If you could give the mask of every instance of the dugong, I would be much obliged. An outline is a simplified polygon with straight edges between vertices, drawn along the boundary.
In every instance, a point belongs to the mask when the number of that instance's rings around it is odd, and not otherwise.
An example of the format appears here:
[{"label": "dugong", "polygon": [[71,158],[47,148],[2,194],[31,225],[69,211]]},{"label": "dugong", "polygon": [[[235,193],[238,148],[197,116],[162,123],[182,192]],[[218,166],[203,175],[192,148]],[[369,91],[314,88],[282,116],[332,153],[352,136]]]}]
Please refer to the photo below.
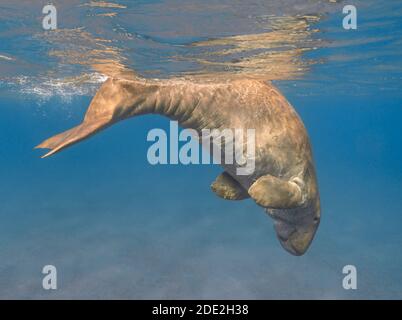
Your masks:
[{"label": "dugong", "polygon": [[320,200],[310,142],[305,128],[299,116],[276,87],[268,82],[252,78],[240,79],[212,79],[198,80],[175,78],[162,80],[158,79],[131,79],[109,78],[102,85],[92,100],[82,123],[74,128],[54,136],[36,147],[51,150],[42,157],[48,157],[122,120],[145,114],[160,114],[178,122],[183,128],[191,128],[200,133],[205,128],[222,130],[228,128],[255,129],[255,171],[248,175],[236,175],[237,164],[223,164],[224,172],[218,176],[211,186],[212,190],[223,199],[239,200],[251,197],[257,204],[263,207],[268,215],[273,218],[275,230],[282,246],[293,255],[303,255],[312,241],[320,222]]}]

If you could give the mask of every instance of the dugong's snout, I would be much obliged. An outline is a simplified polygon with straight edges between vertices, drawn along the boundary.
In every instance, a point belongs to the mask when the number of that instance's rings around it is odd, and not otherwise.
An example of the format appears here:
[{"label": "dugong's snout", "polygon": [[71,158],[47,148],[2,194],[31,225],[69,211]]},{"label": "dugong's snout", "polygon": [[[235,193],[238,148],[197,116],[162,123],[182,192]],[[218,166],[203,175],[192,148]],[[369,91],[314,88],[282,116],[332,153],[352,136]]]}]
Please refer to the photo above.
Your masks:
[{"label": "dugong's snout", "polygon": [[[285,222],[275,222],[275,227],[277,234],[279,240],[282,246],[289,252],[294,255],[298,256],[302,255],[306,252],[310,245],[313,239],[317,229],[319,223],[316,223],[310,226],[306,227],[295,226],[289,225]],[[284,235],[283,229],[290,230],[290,232],[286,231],[286,235]]]},{"label": "dugong's snout", "polygon": [[310,207],[281,210],[273,209],[272,210],[268,209],[267,212],[274,220],[274,226],[279,240],[282,246],[291,254],[299,256],[304,254],[309,247],[314,237],[320,222],[320,212],[316,205]]}]

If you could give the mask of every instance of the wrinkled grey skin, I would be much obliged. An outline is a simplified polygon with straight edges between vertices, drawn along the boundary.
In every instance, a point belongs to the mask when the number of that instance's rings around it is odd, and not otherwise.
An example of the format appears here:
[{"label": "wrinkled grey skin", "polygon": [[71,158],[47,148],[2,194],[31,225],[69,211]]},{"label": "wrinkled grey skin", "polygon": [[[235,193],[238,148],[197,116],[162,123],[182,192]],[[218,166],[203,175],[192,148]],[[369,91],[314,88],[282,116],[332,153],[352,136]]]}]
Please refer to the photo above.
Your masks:
[{"label": "wrinkled grey skin", "polygon": [[[150,80],[140,79],[133,80],[109,79],[100,88],[91,103],[82,124],[68,131],[55,136],[40,144],[38,148],[52,149],[45,157],[49,156],[71,145],[80,141],[121,120],[144,114],[161,114],[179,122],[182,127],[195,129],[200,135],[202,129],[255,129],[256,137],[255,172],[244,176],[236,175],[237,164],[223,166],[231,178],[238,194],[220,197],[231,199],[244,199],[250,195],[274,220],[274,225],[281,244],[286,250],[295,255],[302,255],[310,245],[320,221],[320,202],[310,143],[304,125],[293,108],[273,85],[259,80],[248,79],[206,80],[196,82],[188,79]],[[261,177],[269,177],[263,184]],[[212,189],[219,195],[219,190]]]}]

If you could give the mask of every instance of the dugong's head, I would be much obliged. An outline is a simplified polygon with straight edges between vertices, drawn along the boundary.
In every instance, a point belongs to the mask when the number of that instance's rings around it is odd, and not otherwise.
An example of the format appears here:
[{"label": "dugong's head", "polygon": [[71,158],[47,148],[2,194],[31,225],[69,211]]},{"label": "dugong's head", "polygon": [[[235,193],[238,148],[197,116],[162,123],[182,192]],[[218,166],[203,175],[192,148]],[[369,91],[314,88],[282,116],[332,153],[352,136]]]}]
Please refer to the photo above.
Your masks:
[{"label": "dugong's head", "polygon": [[282,246],[289,252],[294,255],[303,255],[310,245],[313,239],[320,222],[320,204],[319,195],[317,194],[314,198],[309,201],[303,206],[289,209],[266,209],[266,212],[274,219],[274,226],[279,240]]},{"label": "dugong's head", "polygon": [[299,184],[302,195],[303,202],[295,207],[283,208],[267,208],[266,211],[274,220],[274,226],[279,240],[282,246],[289,252],[294,255],[303,255],[309,247],[319,226],[321,214],[319,194],[317,180],[314,167],[312,160],[298,177],[298,181],[303,181]]}]

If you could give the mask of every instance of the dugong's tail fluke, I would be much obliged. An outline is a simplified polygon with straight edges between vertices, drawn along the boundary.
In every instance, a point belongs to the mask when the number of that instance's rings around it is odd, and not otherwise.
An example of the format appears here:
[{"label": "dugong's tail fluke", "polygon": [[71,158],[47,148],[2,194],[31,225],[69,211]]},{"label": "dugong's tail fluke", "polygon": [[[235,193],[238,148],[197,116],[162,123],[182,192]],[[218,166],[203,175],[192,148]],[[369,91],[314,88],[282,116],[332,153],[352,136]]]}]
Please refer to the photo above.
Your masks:
[{"label": "dugong's tail fluke", "polygon": [[48,157],[66,148],[87,138],[96,133],[104,128],[108,125],[108,121],[103,121],[90,122],[84,121],[83,123],[69,130],[54,136],[46,140],[34,148],[41,149],[50,149],[51,151],[41,157],[43,158]]},{"label": "dugong's tail fluke", "polygon": [[119,121],[135,116],[154,112],[155,101],[164,102],[162,98],[169,97],[169,95],[158,94],[156,99],[155,93],[159,88],[158,86],[146,81],[132,81],[109,78],[100,88],[92,100],[82,123],[76,127],[52,137],[41,143],[36,148],[50,149],[50,151],[41,158],[50,156],[58,152],[95,134],[101,130]]},{"label": "dugong's tail fluke", "polygon": [[113,114],[120,101],[116,96],[120,95],[125,96],[119,91],[120,87],[115,79],[108,79],[100,88],[92,100],[84,118],[83,122],[79,125],[69,130],[54,136],[46,140],[37,146],[36,148],[43,149],[50,149],[50,151],[41,158],[46,158],[64,149],[89,137],[95,134],[113,123]]}]

